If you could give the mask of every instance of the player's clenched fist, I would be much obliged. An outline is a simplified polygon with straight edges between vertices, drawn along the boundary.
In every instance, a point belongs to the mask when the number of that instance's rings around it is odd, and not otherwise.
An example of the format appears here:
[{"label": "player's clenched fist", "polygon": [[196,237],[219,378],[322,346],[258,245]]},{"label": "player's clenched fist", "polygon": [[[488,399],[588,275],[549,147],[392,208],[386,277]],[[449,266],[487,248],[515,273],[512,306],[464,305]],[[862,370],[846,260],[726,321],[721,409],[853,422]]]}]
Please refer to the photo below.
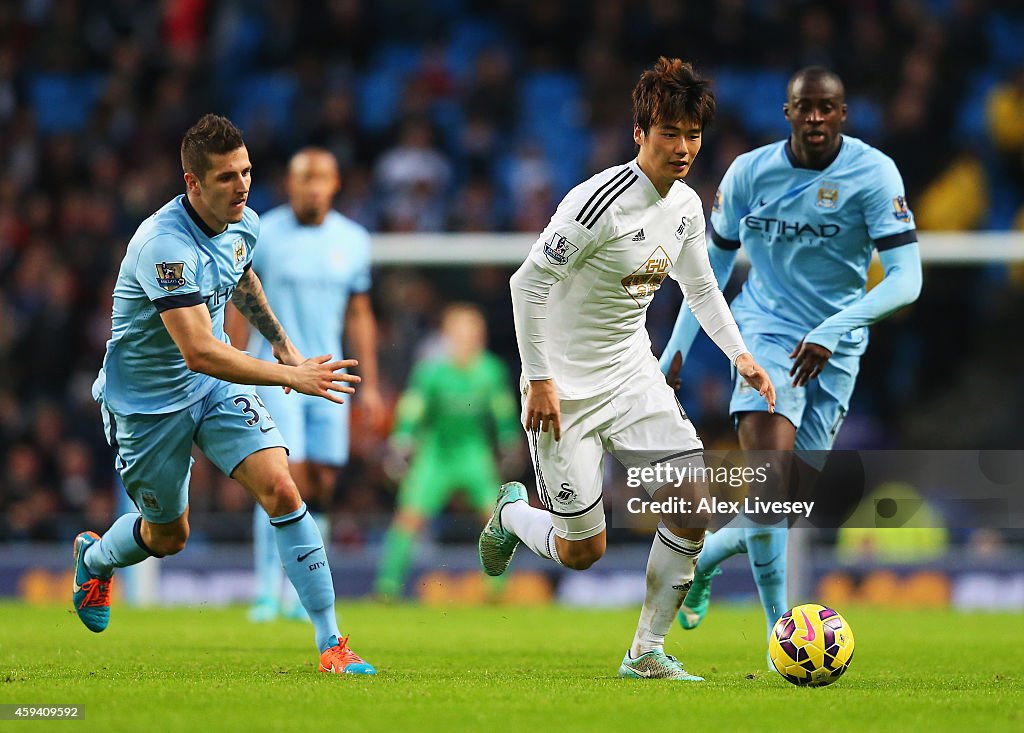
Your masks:
[{"label": "player's clenched fist", "polygon": [[357,384],[362,380],[359,376],[345,373],[340,370],[357,366],[359,361],[352,359],[330,361],[333,357],[328,354],[307,359],[294,368],[291,382],[288,386],[299,392],[314,396],[318,396],[342,405],[345,401],[331,392],[340,392],[352,394],[356,391],[348,384]]},{"label": "player's clenched fist", "polygon": [[740,376],[763,397],[766,401],[769,413],[775,413],[776,394],[774,386],[765,370],[756,363],[750,353],[743,353],[736,360],[736,369]]}]

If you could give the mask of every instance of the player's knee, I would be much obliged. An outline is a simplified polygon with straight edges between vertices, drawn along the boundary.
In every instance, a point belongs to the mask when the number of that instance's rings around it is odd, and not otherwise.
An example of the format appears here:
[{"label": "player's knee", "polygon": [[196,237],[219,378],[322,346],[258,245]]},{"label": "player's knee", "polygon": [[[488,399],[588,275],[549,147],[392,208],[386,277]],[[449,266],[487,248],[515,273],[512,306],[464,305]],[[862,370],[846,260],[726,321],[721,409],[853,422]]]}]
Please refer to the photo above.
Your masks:
[{"label": "player's knee", "polygon": [[260,502],[270,517],[281,516],[293,512],[301,506],[302,501],[295,483],[286,469],[266,476]]},{"label": "player's knee", "polygon": [[171,528],[166,528],[157,532],[152,533],[147,544],[154,553],[160,556],[167,556],[177,554],[185,548],[189,534],[189,527],[187,525]]},{"label": "player's knee", "polygon": [[571,569],[580,571],[588,569],[593,565],[601,558],[601,554],[593,553],[581,554],[572,556],[568,559],[563,559],[563,565]]},{"label": "player's knee", "polygon": [[564,566],[574,570],[586,570],[596,563],[603,556],[604,547],[582,542],[570,542],[565,550],[559,547],[559,558]]},{"label": "player's knee", "polygon": [[188,539],[174,538],[163,543],[158,551],[161,555],[166,556],[178,554],[185,548]]}]

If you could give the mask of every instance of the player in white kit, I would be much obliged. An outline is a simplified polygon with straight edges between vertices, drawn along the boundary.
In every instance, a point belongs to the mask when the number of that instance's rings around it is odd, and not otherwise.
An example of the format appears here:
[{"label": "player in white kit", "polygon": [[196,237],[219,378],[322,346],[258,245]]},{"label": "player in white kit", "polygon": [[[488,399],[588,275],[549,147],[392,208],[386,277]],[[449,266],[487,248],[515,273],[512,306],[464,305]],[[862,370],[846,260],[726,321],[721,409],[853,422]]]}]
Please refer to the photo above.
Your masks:
[{"label": "player in white kit", "polygon": [[[489,575],[502,575],[520,541],[539,555],[572,569],[585,570],[603,555],[607,542],[602,494],[602,458],[609,451],[629,470],[660,464],[702,466],[702,444],[661,373],[645,327],[647,307],[667,276],[677,281],[702,326],[744,377],[773,407],[775,396],[771,381],[747,350],[715,279],[707,254],[704,213],[698,195],[682,182],[700,148],[703,130],[714,115],[715,103],[708,84],[681,60],[663,58],[643,73],[633,93],[636,160],[599,173],[568,193],[511,282],[516,334],[523,366],[523,414],[544,511],[530,506],[522,483],[504,484],[494,512],[479,541],[481,564]],[[618,670],[621,677],[701,681],[664,650],[664,640],[691,580],[703,542],[702,520],[685,525],[663,514],[648,561],[646,597],[635,637]],[[667,495],[668,486],[653,482],[644,486],[657,500]]]}]

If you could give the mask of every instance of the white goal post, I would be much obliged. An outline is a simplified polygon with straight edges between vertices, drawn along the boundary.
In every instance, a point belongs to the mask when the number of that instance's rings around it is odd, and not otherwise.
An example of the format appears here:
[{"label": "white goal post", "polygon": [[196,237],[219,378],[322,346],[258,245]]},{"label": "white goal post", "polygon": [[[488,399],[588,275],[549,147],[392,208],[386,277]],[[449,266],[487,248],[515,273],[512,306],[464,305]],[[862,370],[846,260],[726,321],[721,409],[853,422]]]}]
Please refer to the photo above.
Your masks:
[{"label": "white goal post", "polygon": [[[444,266],[487,265],[517,266],[523,262],[537,235],[510,233],[447,233],[429,234],[417,233],[413,234],[376,234],[372,236],[372,255],[374,265]],[[978,265],[992,263],[1024,263],[1024,231],[1016,232],[919,232],[920,246],[923,260],[926,265]]]}]

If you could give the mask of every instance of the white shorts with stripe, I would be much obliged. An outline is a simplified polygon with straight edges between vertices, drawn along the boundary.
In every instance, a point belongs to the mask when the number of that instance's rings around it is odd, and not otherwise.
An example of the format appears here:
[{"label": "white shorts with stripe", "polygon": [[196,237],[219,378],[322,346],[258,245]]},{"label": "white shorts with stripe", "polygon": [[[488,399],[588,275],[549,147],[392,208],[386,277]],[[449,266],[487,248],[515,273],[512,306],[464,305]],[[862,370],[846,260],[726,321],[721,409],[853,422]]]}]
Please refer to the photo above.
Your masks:
[{"label": "white shorts with stripe", "polygon": [[[617,392],[578,400],[561,400],[561,441],[555,441],[552,432],[527,431],[540,500],[551,515],[556,535],[571,541],[582,540],[599,534],[606,527],[603,500],[603,459],[606,452],[612,454],[626,469],[650,467],[660,462],[701,460],[703,445],[673,392],[652,357],[650,367],[632,377]],[[661,485],[644,486],[652,496]],[[526,391],[523,387],[523,417],[525,422]]]}]

